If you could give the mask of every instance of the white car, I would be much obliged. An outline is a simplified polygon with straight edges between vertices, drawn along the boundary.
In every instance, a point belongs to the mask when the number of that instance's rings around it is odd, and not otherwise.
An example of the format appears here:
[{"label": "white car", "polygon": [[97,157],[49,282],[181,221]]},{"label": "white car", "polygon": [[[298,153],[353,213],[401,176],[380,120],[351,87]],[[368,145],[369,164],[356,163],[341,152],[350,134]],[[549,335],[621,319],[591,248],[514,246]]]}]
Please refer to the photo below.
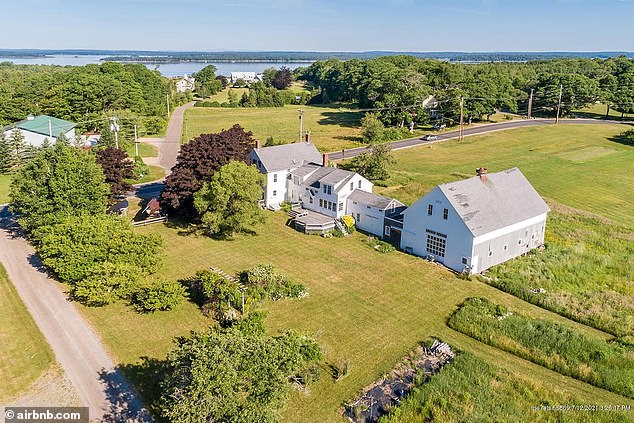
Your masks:
[{"label": "white car", "polygon": [[427,141],[431,141],[439,139],[438,138],[438,136],[433,134],[428,134],[424,136],[420,139]]}]

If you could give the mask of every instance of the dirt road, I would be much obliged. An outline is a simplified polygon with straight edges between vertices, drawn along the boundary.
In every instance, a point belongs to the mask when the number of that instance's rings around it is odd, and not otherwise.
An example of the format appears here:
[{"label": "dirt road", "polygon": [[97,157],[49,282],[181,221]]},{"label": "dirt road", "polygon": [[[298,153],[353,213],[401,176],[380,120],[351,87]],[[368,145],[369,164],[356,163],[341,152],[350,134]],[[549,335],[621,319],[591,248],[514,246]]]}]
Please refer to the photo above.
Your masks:
[{"label": "dirt road", "polygon": [[146,422],[151,421],[138,396],[115,365],[96,334],[80,314],[73,303],[68,301],[60,283],[48,277],[33,249],[22,236],[7,207],[0,207],[0,259],[21,298],[53,350],[56,358],[78,393],[82,404],[89,407],[91,420],[111,422],[131,421]]}]

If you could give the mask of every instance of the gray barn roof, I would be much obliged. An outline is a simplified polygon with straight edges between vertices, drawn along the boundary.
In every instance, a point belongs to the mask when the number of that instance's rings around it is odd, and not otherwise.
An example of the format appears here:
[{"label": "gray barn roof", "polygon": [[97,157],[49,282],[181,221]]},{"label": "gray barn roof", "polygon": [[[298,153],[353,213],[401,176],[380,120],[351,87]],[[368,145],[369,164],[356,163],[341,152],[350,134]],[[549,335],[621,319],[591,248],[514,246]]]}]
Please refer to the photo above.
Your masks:
[{"label": "gray barn roof", "polygon": [[442,184],[438,186],[474,236],[478,236],[525,220],[545,213],[550,210],[547,205],[518,168],[514,167],[505,171],[478,176],[460,181]]},{"label": "gray barn roof", "polygon": [[357,189],[355,189],[347,199],[350,200],[367,205],[376,207],[384,211],[392,202],[396,202],[399,206],[403,204],[397,200]]},{"label": "gray barn roof", "polygon": [[276,146],[265,147],[254,150],[267,172],[300,167],[306,162],[310,162],[320,164],[322,163],[322,156],[312,143],[302,142],[294,143]]}]

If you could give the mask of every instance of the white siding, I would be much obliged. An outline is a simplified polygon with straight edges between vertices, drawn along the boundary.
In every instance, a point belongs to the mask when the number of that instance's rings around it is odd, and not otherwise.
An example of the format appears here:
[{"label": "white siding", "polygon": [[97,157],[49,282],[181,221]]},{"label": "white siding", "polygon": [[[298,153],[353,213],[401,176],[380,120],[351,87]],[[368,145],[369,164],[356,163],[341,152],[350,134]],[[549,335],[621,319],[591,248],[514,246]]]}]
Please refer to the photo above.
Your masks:
[{"label": "white siding", "polygon": [[370,234],[383,238],[384,218],[384,211],[376,207],[359,202],[348,200],[347,203],[347,214],[352,215],[355,220],[355,225],[358,229]]},{"label": "white siding", "polygon": [[[39,147],[43,144],[45,139],[48,139],[49,143],[53,145],[56,141],[59,134],[53,134],[53,136],[44,135],[22,129],[20,129],[24,137],[24,141],[26,145],[30,145],[35,147]],[[69,141],[73,141],[75,137],[75,129],[73,128],[64,134]],[[13,129],[4,132],[5,138],[9,139],[12,135]]]},{"label": "white siding", "polygon": [[[445,257],[434,255],[435,260],[456,271],[463,271],[465,266],[462,262],[463,257],[467,258],[467,265],[470,266],[473,238],[471,233],[439,188],[435,188],[430,192],[404,211],[403,231],[401,241],[401,248],[406,251],[410,251],[414,254],[423,257],[430,255],[427,249],[428,230],[445,235],[445,243]],[[433,206],[432,215],[428,215],[428,205]],[[444,209],[448,210],[447,220],[443,219]]]}]

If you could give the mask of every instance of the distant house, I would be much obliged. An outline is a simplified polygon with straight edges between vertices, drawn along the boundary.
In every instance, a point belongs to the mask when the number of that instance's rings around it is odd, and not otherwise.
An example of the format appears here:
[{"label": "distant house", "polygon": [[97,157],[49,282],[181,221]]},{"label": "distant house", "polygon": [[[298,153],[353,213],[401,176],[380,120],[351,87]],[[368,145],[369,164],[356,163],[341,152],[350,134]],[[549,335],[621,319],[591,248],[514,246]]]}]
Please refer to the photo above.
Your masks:
[{"label": "distant house", "polygon": [[195,80],[193,77],[189,77],[186,73],[183,78],[179,79],[175,84],[177,93],[182,93],[188,91],[194,91],[195,87]]},{"label": "distant house", "polygon": [[231,72],[230,83],[234,84],[240,79],[244,80],[247,84],[248,84],[259,81],[261,79],[256,72]]},{"label": "distant house", "polygon": [[10,138],[16,128],[23,134],[25,143],[37,147],[43,145],[45,138],[51,143],[56,142],[61,133],[69,140],[75,139],[75,123],[45,115],[34,116],[30,115],[25,120],[14,123],[2,129],[6,138]]},{"label": "distant house", "polygon": [[429,257],[456,271],[472,273],[477,273],[543,245],[547,213],[551,210],[517,167],[488,175],[485,168],[478,168],[476,176],[468,179],[439,185],[403,212],[403,225],[401,249],[422,257]]}]

